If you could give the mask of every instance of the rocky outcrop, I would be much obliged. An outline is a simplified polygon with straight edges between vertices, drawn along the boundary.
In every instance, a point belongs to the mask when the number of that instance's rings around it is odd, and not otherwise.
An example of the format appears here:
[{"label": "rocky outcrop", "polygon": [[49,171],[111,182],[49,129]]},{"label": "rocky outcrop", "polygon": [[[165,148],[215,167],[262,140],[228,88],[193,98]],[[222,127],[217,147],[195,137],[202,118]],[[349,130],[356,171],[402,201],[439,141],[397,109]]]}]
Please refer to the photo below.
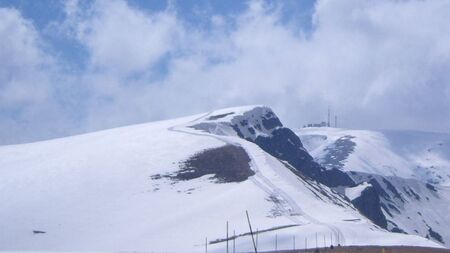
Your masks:
[{"label": "rocky outcrop", "polygon": [[365,216],[377,225],[383,228],[387,228],[387,221],[381,209],[381,204],[379,196],[376,189],[372,186],[368,186],[362,191],[360,196],[356,198],[351,201],[354,206]]},{"label": "rocky outcrop", "polygon": [[265,151],[275,157],[288,163],[305,176],[311,179],[331,187],[344,186],[351,186],[355,185],[352,179],[345,173],[335,168],[326,169],[317,163],[313,159],[303,146],[299,137],[291,130],[283,126],[281,122],[271,109],[266,107],[258,107],[251,111],[244,113],[243,115],[235,116],[232,121],[232,127],[239,137],[255,143]]},{"label": "rocky outcrop", "polygon": [[218,183],[241,182],[246,180],[251,176],[255,174],[253,170],[252,171],[249,164],[250,159],[245,150],[241,147],[230,145],[226,145],[218,148],[208,149],[194,155],[180,164],[180,170],[166,175],[153,175],[152,179],[168,178],[174,181],[184,181],[199,178],[206,175],[211,175],[211,179]]}]

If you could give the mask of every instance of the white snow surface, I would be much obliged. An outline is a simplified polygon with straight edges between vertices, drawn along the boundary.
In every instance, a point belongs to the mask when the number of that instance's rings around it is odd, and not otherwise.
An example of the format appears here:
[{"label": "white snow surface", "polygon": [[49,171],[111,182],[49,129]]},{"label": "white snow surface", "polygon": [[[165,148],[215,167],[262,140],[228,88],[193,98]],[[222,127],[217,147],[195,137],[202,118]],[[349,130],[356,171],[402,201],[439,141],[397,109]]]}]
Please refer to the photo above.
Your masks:
[{"label": "white snow surface", "polygon": [[[348,156],[341,161],[341,170],[349,172],[363,172],[359,176],[349,173],[355,181],[370,180],[369,175],[373,177],[381,176],[387,178],[396,189],[405,201],[401,201],[393,195],[388,186],[382,183],[382,187],[391,195],[395,208],[391,208],[390,212],[383,211],[388,221],[388,228],[392,227],[393,222],[409,234],[415,234],[428,235],[431,228],[442,236],[446,246],[450,245],[450,232],[448,228],[450,224],[450,214],[449,210],[450,202],[450,134],[442,133],[432,133],[413,131],[381,131],[353,130],[333,128],[304,128],[296,131],[305,147],[319,163],[325,166],[333,166],[337,163],[327,164],[331,156],[345,157],[334,151],[340,140],[349,140],[355,144],[353,151],[347,152]],[[346,189],[346,194],[351,193],[353,189]],[[429,189],[428,186],[436,188],[436,192]],[[345,150],[342,146],[337,150]],[[356,195],[359,191],[355,187]],[[434,186],[428,184],[432,182]]]},{"label": "white snow surface", "polygon": [[404,178],[411,178],[444,186],[450,186],[450,134],[444,133],[433,133],[414,131],[388,131],[352,130],[336,128],[303,128],[296,131],[305,147],[315,159],[324,165],[322,160],[328,152],[327,148],[332,148],[336,141],[340,138],[351,136],[351,141],[356,144],[354,151],[349,154],[348,158],[341,162],[345,165],[341,169],[345,171],[354,171],[363,172],[385,176],[396,176]]},{"label": "white snow surface", "polygon": [[364,191],[367,187],[371,187],[371,184],[366,182],[364,182],[354,187],[350,187],[345,189],[345,195],[351,200],[353,200],[361,196],[362,191]]},{"label": "white snow surface", "polygon": [[[278,160],[268,154],[252,143],[235,136],[210,134],[188,127],[205,121],[208,116],[233,112],[228,118],[260,107],[244,107],[227,109],[189,117],[124,127],[64,138],[27,144],[4,146],[0,147],[0,243],[0,250],[91,251],[204,252],[205,236],[210,241],[225,237],[225,223],[229,221],[230,233],[240,234],[248,232],[245,210],[249,211],[253,229],[262,230],[284,225],[296,225],[289,228],[259,234],[258,245],[259,250],[272,250],[274,246],[274,236],[278,235],[278,249],[290,248],[294,234],[301,243],[306,236],[311,245],[316,234],[334,237],[334,245],[339,235],[341,245],[412,245],[438,247],[442,246],[419,236],[390,233],[374,225],[327,188],[323,188],[334,200],[328,199],[310,183],[299,178]],[[257,173],[244,182],[215,184],[208,176],[175,183],[167,179],[152,180],[151,175],[171,173],[178,170],[180,162],[203,150],[222,146],[226,144],[238,145],[245,149],[251,159],[251,168]],[[252,242],[248,235],[235,240],[237,251],[252,251]],[[207,245],[210,252],[224,251],[225,243]],[[46,234],[33,234],[34,230],[46,231]]]}]

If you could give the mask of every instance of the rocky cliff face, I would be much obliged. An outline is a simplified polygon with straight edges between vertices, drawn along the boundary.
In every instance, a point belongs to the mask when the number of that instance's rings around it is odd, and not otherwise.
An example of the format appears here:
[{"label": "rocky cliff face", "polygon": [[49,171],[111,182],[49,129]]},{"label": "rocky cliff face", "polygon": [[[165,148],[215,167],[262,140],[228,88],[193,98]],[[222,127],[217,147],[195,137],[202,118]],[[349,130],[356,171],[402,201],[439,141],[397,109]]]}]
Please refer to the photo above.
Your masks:
[{"label": "rocky cliff face", "polygon": [[[2,187],[0,216],[9,218],[0,220],[0,227],[5,231],[0,238],[2,249],[12,251],[39,249],[45,251],[59,250],[84,251],[94,248],[103,251],[115,251],[119,249],[131,251],[151,250],[155,252],[197,252],[205,237],[209,238],[208,250],[215,252],[223,251],[226,240],[223,229],[226,220],[236,232],[237,250],[249,253],[254,248],[248,236],[248,225],[244,217],[247,209],[260,234],[259,244],[262,251],[272,249],[274,236],[278,236],[279,248],[290,248],[294,234],[313,242],[317,234],[331,235],[344,245],[395,245],[440,246],[424,238],[390,233],[365,219],[346,198],[311,178],[326,182],[334,177],[319,177],[328,171],[317,164],[303,147],[302,142],[288,129],[282,126],[278,118],[266,107],[241,107],[216,111],[200,115],[107,130],[43,142],[0,147],[0,183]],[[427,234],[435,237],[442,232],[430,222]],[[428,192],[435,192],[429,186]]]},{"label": "rocky cliff face", "polygon": [[[352,204],[365,216],[377,225],[384,228],[387,228],[387,222],[385,217],[381,208],[381,203],[377,189],[373,185],[369,183],[367,187],[360,192],[359,196],[358,196],[351,200]],[[371,182],[374,183],[376,182]]]},{"label": "rocky cliff face", "polygon": [[447,212],[450,204],[450,193],[448,185],[450,162],[450,135],[443,133],[432,133],[408,131],[382,131],[352,130],[332,128],[305,128],[297,132],[305,146],[319,164],[327,168],[335,168],[349,175],[357,185],[368,183],[371,187],[362,192],[358,199],[347,196],[358,210],[376,224],[390,231],[395,232],[420,235],[446,245],[450,246],[450,233],[448,229],[450,225],[450,217]]},{"label": "rocky cliff face", "polygon": [[[412,179],[406,179],[398,177],[374,175],[365,173],[353,172],[351,177],[358,183],[368,182],[372,186],[371,192],[366,193],[361,200],[356,203],[352,202],[358,209],[361,213],[370,218],[373,222],[390,231],[399,233],[418,234],[441,243],[446,243],[443,234],[447,232],[446,225],[449,221],[444,213],[444,211],[449,202],[445,189],[438,187]],[[369,206],[375,213],[366,212]]]},{"label": "rocky cliff face", "polygon": [[300,139],[291,129],[284,127],[279,119],[271,109],[266,107],[258,107],[239,116],[234,117],[231,121],[232,127],[238,136],[254,143],[273,156],[288,163],[305,176],[320,183],[324,184],[330,187],[345,186],[353,186],[354,182],[347,174],[335,168],[327,169],[316,163],[312,157],[303,146]]},{"label": "rocky cliff face", "polygon": [[[305,147],[298,135],[288,128],[283,126],[280,120],[270,108],[263,106],[257,106],[238,112],[225,112],[221,114],[210,116],[207,121],[198,124],[194,127],[218,134],[233,135],[254,143],[274,157],[288,164],[300,175],[329,187],[344,195],[346,190],[366,182],[370,185],[360,193],[359,198],[348,199],[359,212],[368,218],[375,224],[392,232],[418,234],[432,239],[441,243],[445,243],[445,238],[442,234],[442,224],[438,224],[436,212],[425,206],[434,203],[442,208],[446,205],[439,202],[440,198],[438,190],[433,185],[414,180],[408,180],[397,176],[397,168],[390,166],[381,167],[367,173],[346,169],[347,162],[362,144],[358,142],[361,136],[351,133],[344,133],[335,137],[331,143],[323,147],[322,155],[314,158]],[[394,176],[388,177],[382,174],[384,171],[393,172]],[[378,144],[380,137],[374,134],[373,142]],[[379,155],[380,159],[391,159],[390,155]],[[322,136],[321,142],[327,142],[328,136]],[[369,145],[373,140],[369,139],[364,145]],[[401,162],[394,165],[400,166]],[[422,213],[427,213],[426,217]]]}]

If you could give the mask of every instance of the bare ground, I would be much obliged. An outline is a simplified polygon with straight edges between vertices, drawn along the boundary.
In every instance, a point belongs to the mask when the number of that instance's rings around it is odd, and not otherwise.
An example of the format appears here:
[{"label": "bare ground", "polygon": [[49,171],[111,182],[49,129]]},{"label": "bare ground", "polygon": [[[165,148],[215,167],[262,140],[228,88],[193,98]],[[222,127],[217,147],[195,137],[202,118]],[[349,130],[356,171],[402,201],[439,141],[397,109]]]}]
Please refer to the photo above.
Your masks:
[{"label": "bare ground", "polygon": [[[324,249],[319,247],[318,252],[322,253],[322,252],[331,253],[450,253],[450,249],[442,249],[422,247],[400,246],[347,246],[343,247],[336,247],[333,249],[328,248]],[[295,250],[297,251],[289,250],[280,250],[276,253],[306,253],[304,252],[312,253],[317,252],[314,248],[307,251],[303,250]],[[264,253],[275,253],[275,251],[265,251]]]}]

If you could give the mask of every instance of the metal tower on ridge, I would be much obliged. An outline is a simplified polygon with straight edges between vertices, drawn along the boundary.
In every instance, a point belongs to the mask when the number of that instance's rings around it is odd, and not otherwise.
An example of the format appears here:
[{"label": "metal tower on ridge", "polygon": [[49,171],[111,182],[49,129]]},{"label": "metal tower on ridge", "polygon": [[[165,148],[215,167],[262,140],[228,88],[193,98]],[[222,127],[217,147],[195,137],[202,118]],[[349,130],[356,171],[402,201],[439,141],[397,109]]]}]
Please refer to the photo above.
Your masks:
[{"label": "metal tower on ridge", "polygon": [[328,106],[328,117],[327,126],[330,127],[330,106]]}]

